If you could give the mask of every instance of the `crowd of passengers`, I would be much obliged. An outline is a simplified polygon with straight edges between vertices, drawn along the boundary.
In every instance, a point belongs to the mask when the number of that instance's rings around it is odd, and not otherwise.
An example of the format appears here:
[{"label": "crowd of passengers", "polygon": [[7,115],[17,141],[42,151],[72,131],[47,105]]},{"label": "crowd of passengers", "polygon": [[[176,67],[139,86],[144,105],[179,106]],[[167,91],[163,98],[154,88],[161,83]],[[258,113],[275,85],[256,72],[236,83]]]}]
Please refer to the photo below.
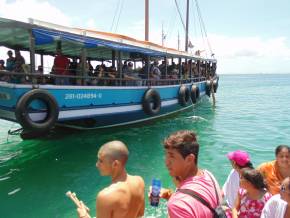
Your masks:
[{"label": "crowd of passengers", "polygon": [[[39,65],[35,73],[39,76],[35,77],[38,83],[44,84],[67,85],[142,85],[142,80],[150,78],[153,82],[162,79],[171,80],[170,84],[178,83],[178,79],[190,80],[190,61],[184,62],[181,63],[181,67],[173,61],[170,65],[163,60],[160,65],[159,60],[154,60],[149,67],[149,75],[148,75],[145,61],[142,62],[142,67],[137,68],[133,61],[127,60],[122,63],[122,75],[120,76],[119,71],[113,65],[108,66],[103,63],[98,65],[94,68],[91,63],[91,59],[87,59],[85,64],[82,63],[81,59],[74,58],[70,59],[64,55],[60,49],[57,49],[53,66],[49,74],[44,74],[43,66]],[[7,53],[8,57],[6,61],[0,59],[0,71],[4,71],[18,73],[18,75],[0,74],[0,80],[12,83],[31,83],[32,78],[24,74],[30,72],[30,65],[26,64],[24,59],[19,50],[15,50],[15,57],[10,49]],[[215,65],[210,63],[201,63],[198,71],[197,63],[192,62],[192,71],[191,78],[215,76]],[[154,84],[162,84],[161,82],[157,82]]]}]

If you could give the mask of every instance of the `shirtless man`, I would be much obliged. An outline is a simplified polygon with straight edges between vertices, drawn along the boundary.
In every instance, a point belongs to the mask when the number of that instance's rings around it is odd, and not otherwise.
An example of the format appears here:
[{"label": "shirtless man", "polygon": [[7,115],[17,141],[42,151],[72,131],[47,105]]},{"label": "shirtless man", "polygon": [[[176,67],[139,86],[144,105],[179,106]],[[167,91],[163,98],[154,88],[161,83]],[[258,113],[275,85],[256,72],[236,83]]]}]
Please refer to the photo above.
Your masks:
[{"label": "shirtless man", "polygon": [[[110,185],[99,192],[96,201],[96,218],[134,218],[143,216],[145,207],[144,198],[144,180],[139,176],[134,176],[127,174],[125,167],[128,158],[129,152],[125,144],[120,141],[112,141],[105,144],[99,149],[98,156],[98,160],[96,165],[102,176],[110,176],[112,180],[111,186]],[[84,204],[82,202],[82,206],[77,209],[79,218],[91,218]]]}]

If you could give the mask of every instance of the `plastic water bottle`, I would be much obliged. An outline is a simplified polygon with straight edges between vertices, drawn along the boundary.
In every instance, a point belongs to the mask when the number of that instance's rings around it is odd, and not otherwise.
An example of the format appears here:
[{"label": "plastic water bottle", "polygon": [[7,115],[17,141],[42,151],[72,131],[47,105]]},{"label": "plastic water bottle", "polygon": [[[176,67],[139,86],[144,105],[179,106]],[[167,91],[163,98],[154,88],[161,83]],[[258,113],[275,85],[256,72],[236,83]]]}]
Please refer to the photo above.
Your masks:
[{"label": "plastic water bottle", "polygon": [[154,179],[152,180],[152,184],[151,199],[150,197],[151,201],[150,202],[151,206],[157,207],[159,205],[159,201],[160,197],[159,196],[161,188],[161,181],[158,179]]}]

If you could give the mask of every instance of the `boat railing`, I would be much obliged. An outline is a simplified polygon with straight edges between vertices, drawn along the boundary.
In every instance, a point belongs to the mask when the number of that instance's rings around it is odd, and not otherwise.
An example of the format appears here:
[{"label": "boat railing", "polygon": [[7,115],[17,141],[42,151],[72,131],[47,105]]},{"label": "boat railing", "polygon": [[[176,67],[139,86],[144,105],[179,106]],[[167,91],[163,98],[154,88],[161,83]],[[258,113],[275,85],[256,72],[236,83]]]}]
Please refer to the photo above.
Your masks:
[{"label": "boat railing", "polygon": [[4,70],[0,70],[0,81],[3,82],[15,84],[26,84],[43,85],[47,84],[54,85],[59,85],[82,86],[158,86],[179,85],[184,84],[201,82],[207,79],[204,77],[197,77],[177,79],[168,78],[154,79],[151,78],[149,79],[138,78],[134,79],[116,78],[104,77],[86,76],[64,75],[46,74],[38,73],[23,73],[12,72]]}]

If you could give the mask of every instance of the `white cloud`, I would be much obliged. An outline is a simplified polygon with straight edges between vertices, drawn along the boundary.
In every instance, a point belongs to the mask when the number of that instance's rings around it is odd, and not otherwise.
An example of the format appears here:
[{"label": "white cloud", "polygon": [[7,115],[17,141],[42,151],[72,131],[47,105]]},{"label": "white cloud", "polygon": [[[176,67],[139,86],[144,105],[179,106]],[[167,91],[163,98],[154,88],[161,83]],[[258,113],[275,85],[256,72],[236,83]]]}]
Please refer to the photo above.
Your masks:
[{"label": "white cloud", "polygon": [[86,22],[85,27],[86,29],[95,30],[97,29],[97,27],[96,23],[94,19],[90,19]]},{"label": "white cloud", "polygon": [[257,58],[267,58],[271,57],[276,58],[282,58],[290,56],[290,48],[287,44],[287,37],[279,37],[267,39],[260,37],[234,37],[220,36],[214,35],[210,36],[214,48],[217,55],[224,58],[242,58],[246,57],[250,58],[254,57]]},{"label": "white cloud", "polygon": [[33,18],[41,20],[59,24],[62,25],[71,25],[70,18],[63,13],[63,12],[46,1],[40,2],[36,0],[18,0],[11,2],[6,1],[8,0],[1,0],[0,5],[0,13],[1,17],[3,17],[17,20],[27,22],[28,18]]},{"label": "white cloud", "polygon": [[219,35],[212,35],[208,37],[211,39],[211,43],[219,63],[218,68],[220,73],[290,73],[290,65],[289,61],[290,55],[290,48],[286,37],[264,38],[259,36],[251,37],[231,37]]}]

